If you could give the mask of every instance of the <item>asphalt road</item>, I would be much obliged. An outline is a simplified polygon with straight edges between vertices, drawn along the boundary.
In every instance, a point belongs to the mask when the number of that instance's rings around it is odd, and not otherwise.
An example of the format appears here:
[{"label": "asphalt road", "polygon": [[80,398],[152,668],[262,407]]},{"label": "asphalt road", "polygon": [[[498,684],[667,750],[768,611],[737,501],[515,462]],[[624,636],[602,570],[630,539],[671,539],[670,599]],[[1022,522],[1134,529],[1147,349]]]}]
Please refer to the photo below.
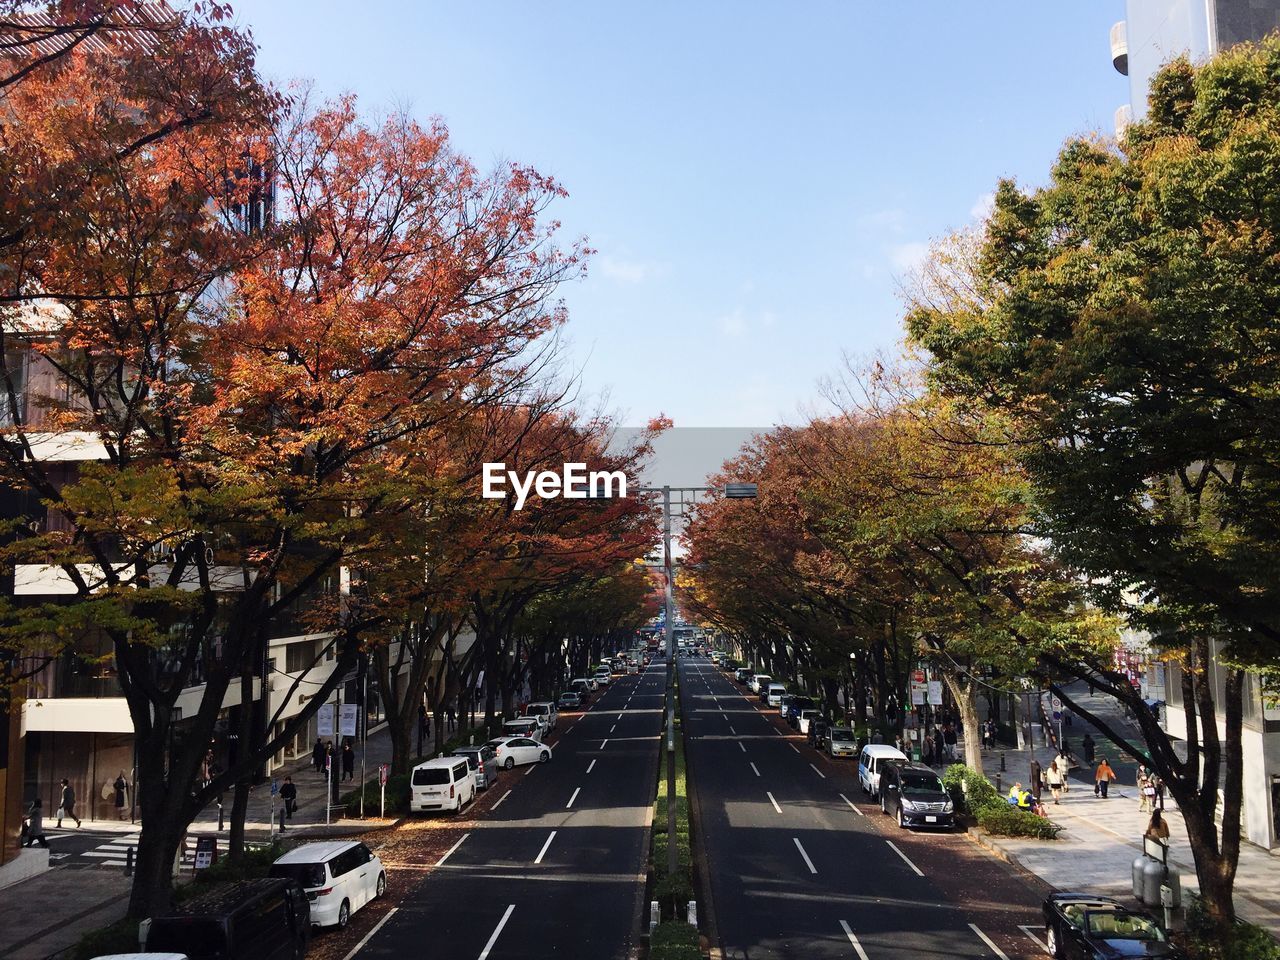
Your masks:
[{"label": "asphalt road", "polygon": [[725,959],[834,958],[861,960],[953,960],[961,958],[1041,958],[1039,907],[1045,889],[958,834],[901,830],[859,791],[855,761],[833,761],[811,749],[770,710],[766,715],[746,692],[706,659],[679,660],[690,773],[697,800],[714,910],[715,931]]},{"label": "asphalt road", "polygon": [[485,960],[556,957],[589,960],[623,960],[630,955],[637,936],[643,896],[647,829],[657,771],[657,743],[662,723],[665,665],[657,661],[641,675],[615,678],[555,744],[552,763],[517,768],[499,778],[497,802],[435,866],[411,895],[347,957],[368,960],[428,956]]}]

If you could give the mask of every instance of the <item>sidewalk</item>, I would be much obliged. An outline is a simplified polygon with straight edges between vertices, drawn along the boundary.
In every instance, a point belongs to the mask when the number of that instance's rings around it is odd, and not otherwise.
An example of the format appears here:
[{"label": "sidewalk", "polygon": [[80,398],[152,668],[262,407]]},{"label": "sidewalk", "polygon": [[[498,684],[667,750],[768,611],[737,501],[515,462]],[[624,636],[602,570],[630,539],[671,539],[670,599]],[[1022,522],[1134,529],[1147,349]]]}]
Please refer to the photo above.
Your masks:
[{"label": "sidewalk", "polygon": [[[1061,890],[1079,890],[1132,900],[1131,865],[1142,850],[1141,837],[1149,821],[1149,814],[1141,810],[1132,764],[1120,770],[1121,780],[1114,783],[1106,800],[1094,796],[1092,772],[1082,767],[1072,772],[1068,791],[1056,807],[1047,790],[1043,793],[1051,819],[1064,828],[1057,841],[988,837],[983,840],[1004,856]],[[1235,888],[1235,903],[1238,916],[1262,926],[1280,939],[1280,904],[1275,896],[1280,887],[1280,857],[1244,841],[1241,850]],[[1165,817],[1170,829],[1169,863],[1180,871],[1183,891],[1198,890],[1193,858],[1180,812],[1166,795]],[[984,771],[994,783],[998,773],[1005,791],[1015,782],[1029,782],[1031,750],[998,749],[984,752]],[[1138,741],[1135,727],[1114,707],[1105,719]],[[1078,756],[1080,737],[1089,729],[1078,719],[1070,737]],[[1053,750],[1039,745],[1034,752],[1045,769],[1054,756]],[[1098,753],[1115,759],[1116,750],[1098,736]],[[1100,697],[1090,702],[1090,709],[1108,712]],[[999,772],[1001,754],[1005,755],[1006,771]]]},{"label": "sidewalk", "polygon": [[[0,910],[0,956],[8,960],[47,960],[75,945],[83,935],[124,918],[132,881],[117,867],[72,868],[55,866],[43,873],[3,889],[6,902],[32,904],[31,909]],[[298,809],[287,825],[284,838],[312,838],[323,835],[348,836],[387,825],[391,821],[379,819],[376,799],[363,819],[339,819],[341,810],[333,809],[331,826],[326,827],[324,777],[313,770],[309,755],[274,771],[271,777],[280,783],[289,774],[298,788]],[[270,836],[272,803],[270,780],[251,790],[246,821],[246,836],[252,840],[265,840]],[[385,727],[370,735],[365,771],[369,779],[376,777],[378,765],[390,759],[390,737]],[[218,810],[216,804],[201,812],[189,830],[190,835],[217,835],[225,840],[230,829],[218,833]],[[82,829],[131,835],[139,832],[142,824],[115,820],[83,821]],[[362,750],[356,747],[355,779],[339,783],[339,795],[355,790],[360,782]],[[224,813],[229,823],[232,798],[230,791],[224,797]],[[277,823],[282,803],[276,798]]]}]

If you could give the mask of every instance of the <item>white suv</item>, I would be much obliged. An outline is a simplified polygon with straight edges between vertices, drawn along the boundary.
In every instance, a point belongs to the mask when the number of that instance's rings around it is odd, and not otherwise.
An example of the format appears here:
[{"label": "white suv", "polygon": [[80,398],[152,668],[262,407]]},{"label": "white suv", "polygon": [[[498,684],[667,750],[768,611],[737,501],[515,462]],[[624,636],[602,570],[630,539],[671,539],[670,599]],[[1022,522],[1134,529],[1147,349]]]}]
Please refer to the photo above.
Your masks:
[{"label": "white suv", "polygon": [[524,716],[538,719],[543,724],[544,730],[549,731],[555,729],[558,721],[558,712],[555,704],[551,702],[534,702],[527,705],[524,712]]},{"label": "white suv", "polygon": [[310,902],[310,918],[313,925],[345,928],[352,914],[374,899],[382,897],[386,889],[386,873],[380,860],[364,843],[349,841],[324,841],[304,844],[290,851],[275,861],[270,870],[270,876],[298,880]]}]

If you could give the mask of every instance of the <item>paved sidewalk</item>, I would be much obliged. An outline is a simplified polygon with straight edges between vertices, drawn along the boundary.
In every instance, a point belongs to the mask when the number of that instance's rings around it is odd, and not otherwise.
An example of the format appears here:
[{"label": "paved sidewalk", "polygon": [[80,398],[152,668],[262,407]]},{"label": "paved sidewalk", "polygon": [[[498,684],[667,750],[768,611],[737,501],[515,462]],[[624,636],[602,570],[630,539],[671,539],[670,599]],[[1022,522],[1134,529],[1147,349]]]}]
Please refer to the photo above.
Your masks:
[{"label": "paved sidewalk", "polygon": [[[1108,799],[1094,797],[1092,770],[1075,769],[1060,805],[1054,806],[1047,790],[1043,793],[1051,819],[1064,828],[1057,842],[1007,838],[987,838],[996,850],[1060,890],[1082,890],[1132,899],[1131,863],[1142,851],[1141,837],[1151,817],[1139,809],[1141,799],[1136,788],[1133,763],[1119,768],[1121,780],[1113,784]],[[1280,889],[1280,857],[1245,841],[1241,850],[1235,889],[1235,906],[1240,917],[1267,928],[1275,936],[1280,937],[1280,903],[1275,892]],[[1170,830],[1170,863],[1180,871],[1184,891],[1198,889],[1193,859],[1182,817],[1173,801],[1166,796],[1165,813]],[[1001,753],[1005,754],[1006,770],[999,775],[1005,791],[1014,781],[1029,782],[1031,751],[1006,749],[984,752],[984,770],[994,782],[999,771]],[[1114,707],[1105,718],[1138,740],[1135,727]],[[1078,719],[1070,737],[1078,757],[1080,739],[1088,729]],[[1094,733],[1100,753],[1115,762],[1117,750]],[[1045,768],[1055,754],[1052,749],[1041,746],[1034,753]],[[1100,696],[1090,702],[1090,708],[1108,709]]]}]

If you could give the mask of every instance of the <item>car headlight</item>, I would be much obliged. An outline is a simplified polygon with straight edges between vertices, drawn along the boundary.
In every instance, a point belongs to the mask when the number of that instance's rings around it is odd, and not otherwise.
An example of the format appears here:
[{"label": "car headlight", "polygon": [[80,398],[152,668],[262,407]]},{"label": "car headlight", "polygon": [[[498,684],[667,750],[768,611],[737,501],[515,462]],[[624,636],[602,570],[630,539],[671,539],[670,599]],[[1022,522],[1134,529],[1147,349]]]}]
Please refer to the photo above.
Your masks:
[{"label": "car headlight", "polygon": [[954,809],[953,801],[949,799],[944,802],[943,809],[943,813],[952,813]]},{"label": "car headlight", "polygon": [[905,799],[904,798],[901,802],[903,809],[914,812],[917,808],[916,802]]}]

